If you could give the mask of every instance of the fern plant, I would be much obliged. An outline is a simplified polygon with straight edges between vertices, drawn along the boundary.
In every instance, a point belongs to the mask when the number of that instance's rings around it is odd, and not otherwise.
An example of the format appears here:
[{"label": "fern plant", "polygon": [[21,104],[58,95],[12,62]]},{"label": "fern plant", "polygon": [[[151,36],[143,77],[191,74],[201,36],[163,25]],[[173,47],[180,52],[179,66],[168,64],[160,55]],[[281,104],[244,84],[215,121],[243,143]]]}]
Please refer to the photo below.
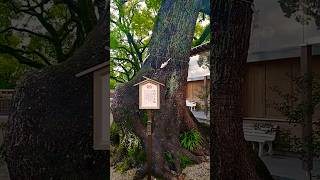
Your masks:
[{"label": "fern plant", "polygon": [[190,151],[193,151],[200,146],[203,142],[202,136],[201,135],[198,131],[193,129],[193,130],[188,131],[183,133],[180,137],[180,143],[182,147]]}]

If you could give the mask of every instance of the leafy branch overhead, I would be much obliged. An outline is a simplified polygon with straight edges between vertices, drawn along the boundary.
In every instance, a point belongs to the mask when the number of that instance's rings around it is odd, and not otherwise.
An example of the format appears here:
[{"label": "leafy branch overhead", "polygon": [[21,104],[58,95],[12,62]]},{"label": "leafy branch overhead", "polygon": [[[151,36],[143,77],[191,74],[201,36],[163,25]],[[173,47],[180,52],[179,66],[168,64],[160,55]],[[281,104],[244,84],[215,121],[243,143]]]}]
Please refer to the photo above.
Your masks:
[{"label": "leafy branch overhead", "polygon": [[285,17],[289,18],[293,17],[296,21],[304,25],[308,25],[311,23],[315,23],[315,24],[319,29],[320,27],[320,13],[319,11],[320,5],[319,1],[307,1],[293,0],[287,1],[289,0],[279,0],[278,3],[279,3],[282,10],[285,15]]},{"label": "leafy branch overhead", "polygon": [[[0,56],[9,55],[22,64],[35,68],[42,68],[54,64],[60,63],[71,57],[75,50],[83,44],[88,34],[96,24],[98,19],[105,13],[105,8],[107,4],[107,0],[98,0],[94,1],[88,0],[79,1],[73,0],[28,0],[24,1],[10,0],[0,0]],[[94,11],[97,7],[98,12]]]}]

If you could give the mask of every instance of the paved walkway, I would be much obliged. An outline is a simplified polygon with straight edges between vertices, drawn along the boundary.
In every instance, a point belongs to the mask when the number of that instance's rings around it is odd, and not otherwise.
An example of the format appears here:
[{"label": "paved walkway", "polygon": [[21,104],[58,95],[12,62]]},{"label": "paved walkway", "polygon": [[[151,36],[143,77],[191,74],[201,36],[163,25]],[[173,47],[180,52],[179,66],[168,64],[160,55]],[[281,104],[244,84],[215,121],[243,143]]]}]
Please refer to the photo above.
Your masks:
[{"label": "paved walkway", "polygon": [[[308,180],[310,179],[306,179],[305,172],[302,168],[302,162],[299,158],[295,157],[277,156],[263,156],[262,159],[268,168],[272,175],[279,177],[279,180]],[[320,160],[318,159],[319,160],[314,160],[314,170],[312,174],[313,176],[317,176],[320,175]],[[313,177],[313,180],[314,180],[318,179],[315,177]]]},{"label": "paved walkway", "polygon": [[210,124],[210,113],[208,112],[207,116],[204,111],[191,111],[195,117],[196,117],[199,122],[203,123]]}]

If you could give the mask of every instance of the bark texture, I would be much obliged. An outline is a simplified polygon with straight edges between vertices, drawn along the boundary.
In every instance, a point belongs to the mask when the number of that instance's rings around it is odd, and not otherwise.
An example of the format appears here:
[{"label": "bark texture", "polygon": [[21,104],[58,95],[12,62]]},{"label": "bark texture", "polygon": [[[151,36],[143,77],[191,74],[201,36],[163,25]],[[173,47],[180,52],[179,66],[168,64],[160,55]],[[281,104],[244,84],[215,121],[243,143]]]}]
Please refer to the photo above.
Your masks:
[{"label": "bark texture", "polygon": [[[133,132],[140,137],[144,144],[145,149],[147,148],[146,127],[142,122],[144,110],[139,110],[138,88],[132,86],[136,83],[143,80],[142,76],[149,77],[165,84],[167,86],[161,88],[161,109],[154,112],[152,139],[152,146],[153,150],[152,157],[152,171],[153,175],[160,176],[166,179],[171,179],[177,176],[181,172],[180,163],[180,158],[183,154],[195,162],[200,162],[204,154],[208,152],[208,141],[205,140],[203,147],[192,153],[182,148],[179,142],[179,137],[181,132],[192,129],[197,129],[201,130],[192,114],[185,105],[185,94],[187,79],[189,56],[196,20],[198,16],[200,5],[198,0],[165,0],[161,6],[153,33],[148,52],[149,56],[138,75],[131,81],[116,89],[114,99],[112,103],[112,111],[115,122],[127,130]],[[164,159],[164,152],[172,153],[175,160],[174,165],[176,173],[173,173]],[[134,178],[139,179],[145,175],[145,168],[144,166]],[[161,64],[168,61],[167,67],[160,68]]]},{"label": "bark texture", "polygon": [[93,151],[93,121],[92,117],[93,113],[92,100],[92,75],[79,78],[75,77],[76,74],[96,64],[102,63],[108,59],[107,46],[109,46],[108,34],[109,28],[108,14],[104,16],[96,26],[89,36],[83,47],[79,48],[71,58],[65,62],[59,65],[46,68],[40,71],[30,73],[21,81],[16,90],[9,116],[8,129],[5,138],[6,158],[11,180],[74,179],[80,180],[105,179],[109,176],[108,165],[108,152],[104,151]]},{"label": "bark texture", "polygon": [[211,138],[212,142],[210,151],[211,155],[211,179],[220,180],[250,180],[273,179],[263,163],[260,159],[247,144],[244,138],[243,130],[242,111],[242,94],[243,82],[245,75],[251,28],[252,14],[252,9],[251,4],[253,0],[242,1],[238,0],[216,0],[212,2],[211,28],[213,35],[213,39],[211,47],[210,63],[211,73]]}]

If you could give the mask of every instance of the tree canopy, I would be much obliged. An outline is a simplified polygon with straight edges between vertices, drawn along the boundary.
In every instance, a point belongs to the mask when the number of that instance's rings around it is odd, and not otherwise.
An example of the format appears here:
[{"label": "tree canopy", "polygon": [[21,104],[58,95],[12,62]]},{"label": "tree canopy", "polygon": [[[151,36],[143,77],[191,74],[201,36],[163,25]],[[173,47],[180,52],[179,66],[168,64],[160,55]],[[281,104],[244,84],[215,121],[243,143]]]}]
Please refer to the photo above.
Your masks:
[{"label": "tree canopy", "polygon": [[63,62],[73,55],[76,49],[80,47],[84,42],[88,34],[96,24],[103,12],[101,7],[105,7],[106,0],[84,0],[80,1],[74,0],[28,0],[24,1],[12,0],[0,0],[0,57],[1,61],[0,76],[0,88],[10,88],[14,87],[15,82],[24,71],[31,68],[39,69]]},{"label": "tree canopy", "polygon": [[17,60],[19,63],[27,65],[33,68],[41,68],[62,62],[71,57],[75,50],[83,44],[88,34],[96,24],[99,18],[99,5],[107,3],[103,0],[96,1],[86,0],[81,1],[71,0],[28,0],[24,1],[10,0],[0,0],[0,56],[9,55],[12,60]]},{"label": "tree canopy", "polygon": [[[115,0],[111,2],[111,27],[110,36],[111,58],[111,88],[113,88],[116,83],[123,83],[132,79],[140,69],[144,61],[148,56],[147,52],[149,43],[154,25],[157,20],[157,13],[162,2],[157,0],[135,0],[131,1]],[[203,5],[202,12],[199,16],[196,26],[193,44],[194,47],[210,40],[210,29],[208,24],[209,20],[208,13],[209,11],[208,6]],[[203,2],[209,3],[209,1],[205,1]]]}]

